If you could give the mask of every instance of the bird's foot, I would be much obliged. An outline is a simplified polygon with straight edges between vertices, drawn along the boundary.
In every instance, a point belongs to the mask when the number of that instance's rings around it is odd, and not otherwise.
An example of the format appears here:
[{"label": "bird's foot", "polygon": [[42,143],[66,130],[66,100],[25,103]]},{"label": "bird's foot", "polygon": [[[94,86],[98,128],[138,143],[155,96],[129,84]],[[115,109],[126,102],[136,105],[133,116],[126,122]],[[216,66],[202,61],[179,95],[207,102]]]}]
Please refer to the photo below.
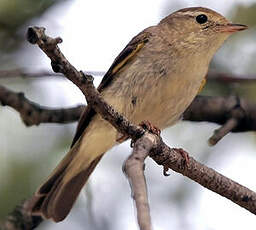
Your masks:
[{"label": "bird's foot", "polygon": [[173,150],[174,150],[181,154],[182,158],[183,157],[185,161],[185,166],[188,167],[189,161],[189,155],[186,151],[181,148],[173,148]]},{"label": "bird's foot", "polygon": [[166,176],[171,176],[169,175],[171,174],[167,173],[169,169],[169,167],[164,165],[163,168],[163,175]]},{"label": "bird's foot", "polygon": [[161,130],[157,127],[155,126],[147,120],[143,121],[138,125],[140,126],[144,129],[148,131],[153,134],[158,135],[156,136],[160,136],[161,132]]},{"label": "bird's foot", "polygon": [[[188,167],[189,161],[189,155],[186,151],[181,148],[172,148],[173,150],[177,152],[183,157],[184,161],[184,166]],[[166,165],[163,165],[163,174],[164,176],[168,176],[171,175],[167,173],[169,169],[170,168]]]},{"label": "bird's foot", "polygon": [[[161,130],[157,127],[153,125],[147,120],[140,122],[139,125],[141,127],[145,130],[149,132],[158,136],[160,136],[161,132]],[[132,139],[131,144],[130,146],[132,147],[134,146],[134,142]]]}]

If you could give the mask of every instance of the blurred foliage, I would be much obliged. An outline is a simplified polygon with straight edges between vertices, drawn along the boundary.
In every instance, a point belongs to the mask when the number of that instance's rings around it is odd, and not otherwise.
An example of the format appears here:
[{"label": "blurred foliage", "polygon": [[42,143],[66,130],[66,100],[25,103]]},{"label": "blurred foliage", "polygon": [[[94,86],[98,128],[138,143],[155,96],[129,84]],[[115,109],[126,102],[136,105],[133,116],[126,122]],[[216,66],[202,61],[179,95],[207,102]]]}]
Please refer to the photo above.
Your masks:
[{"label": "blurred foliage", "polygon": [[6,213],[11,212],[14,208],[15,206],[21,202],[21,200],[24,200],[31,195],[31,179],[33,176],[32,172],[38,168],[34,165],[29,163],[21,162],[17,160],[13,159],[11,159],[5,163],[9,165],[7,170],[5,172],[5,181],[0,184],[2,184],[0,192],[0,197],[4,197],[4,199],[1,199],[0,212],[0,219],[6,216]]},{"label": "blurred foliage", "polygon": [[256,9],[256,3],[253,3],[249,5],[239,4],[237,4],[231,11],[232,16],[232,20],[235,22],[236,21],[242,24],[245,24],[249,26],[250,27],[255,27],[256,25],[256,13],[255,15]]},{"label": "blurred foliage", "polygon": [[1,0],[0,3],[0,50],[5,51],[9,51],[17,48],[20,42],[24,42],[24,36],[20,37],[19,30],[25,24],[33,18],[38,17],[48,10],[49,8],[58,3],[66,0]]},{"label": "blurred foliage", "polygon": [[215,96],[225,96],[227,97],[231,95],[236,95],[242,98],[245,98],[250,101],[256,103],[256,81],[255,79],[255,83],[231,83],[225,84],[221,82],[213,81],[208,82],[205,87],[201,93],[202,95]]}]

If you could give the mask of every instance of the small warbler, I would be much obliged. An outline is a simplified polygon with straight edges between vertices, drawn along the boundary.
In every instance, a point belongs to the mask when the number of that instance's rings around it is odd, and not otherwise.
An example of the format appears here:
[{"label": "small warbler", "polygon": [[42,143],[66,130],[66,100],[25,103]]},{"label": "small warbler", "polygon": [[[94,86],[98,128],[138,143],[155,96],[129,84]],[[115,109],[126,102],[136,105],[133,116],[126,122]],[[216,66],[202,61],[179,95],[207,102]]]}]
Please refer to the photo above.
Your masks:
[{"label": "small warbler", "polygon": [[[204,84],[210,61],[217,50],[233,32],[244,30],[248,26],[237,24],[233,24],[216,12],[206,8],[195,7],[182,9],[171,14],[162,20],[158,25],[147,28],[133,38],[115,60],[105,75],[98,89],[104,99],[118,111],[128,118],[131,122],[138,124],[142,121],[147,120],[159,128],[162,129],[175,123],[192,101]],[[40,187],[33,197],[30,207],[32,214],[52,219],[57,222],[62,220],[67,216],[82,188],[104,153],[110,149],[117,143],[118,131],[93,110],[89,104],[81,116],[77,131],[70,150],[50,176]]]}]

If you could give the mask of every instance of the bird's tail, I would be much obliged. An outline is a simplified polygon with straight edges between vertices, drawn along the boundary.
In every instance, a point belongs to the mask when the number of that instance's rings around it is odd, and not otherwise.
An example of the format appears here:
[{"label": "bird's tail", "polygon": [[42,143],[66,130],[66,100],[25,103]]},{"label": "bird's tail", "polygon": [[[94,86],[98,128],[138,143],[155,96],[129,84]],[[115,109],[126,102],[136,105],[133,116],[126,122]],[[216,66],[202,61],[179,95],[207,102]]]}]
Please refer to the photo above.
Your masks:
[{"label": "bird's tail", "polygon": [[116,132],[112,126],[105,121],[96,116],[97,118],[93,120],[87,128],[85,133],[70,150],[44,184],[42,184],[32,199],[28,209],[34,215],[39,215],[45,218],[50,218],[57,222],[61,221],[68,215],[82,188],[86,182],[105,152],[115,144]]}]

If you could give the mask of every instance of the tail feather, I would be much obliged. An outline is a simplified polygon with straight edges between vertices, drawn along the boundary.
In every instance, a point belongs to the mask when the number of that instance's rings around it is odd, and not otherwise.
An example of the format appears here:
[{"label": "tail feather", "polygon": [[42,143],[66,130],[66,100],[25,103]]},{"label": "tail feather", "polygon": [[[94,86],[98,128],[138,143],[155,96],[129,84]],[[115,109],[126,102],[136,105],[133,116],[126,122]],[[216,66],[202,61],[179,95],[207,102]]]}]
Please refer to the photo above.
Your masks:
[{"label": "tail feather", "polygon": [[[102,155],[98,157],[92,162],[91,163],[87,169],[82,171],[77,175],[71,179],[68,183],[62,184],[62,180],[56,188],[54,192],[49,200],[53,204],[47,206],[49,210],[47,210],[54,221],[58,222],[62,220],[67,216],[71,209],[74,203],[82,188],[88,179],[90,175],[93,171],[103,155]],[[68,199],[63,200],[63,197],[68,197]]]},{"label": "tail feather", "polygon": [[86,182],[105,152],[115,144],[116,130],[109,124],[96,115],[93,120],[87,128],[84,134],[74,145],[43,185],[41,185],[29,204],[28,210],[33,215],[39,215],[47,219],[50,218],[57,222],[61,221],[67,216],[70,211],[82,188]]},{"label": "tail feather", "polygon": [[66,155],[54,170],[45,182],[40,186],[36,192],[36,195],[40,195],[49,193],[52,188],[52,187],[56,182],[57,179],[61,177],[68,166],[73,159],[75,155],[78,150],[78,145],[74,145],[74,146]]},{"label": "tail feather", "polygon": [[[90,164],[88,168],[82,171],[65,184],[62,182],[63,174],[58,177],[54,182],[51,187],[46,183],[48,192],[46,193],[39,193],[39,192],[35,195],[31,201],[30,206],[32,207],[31,212],[34,215],[40,215],[47,219],[52,218],[56,222],[62,221],[67,216],[71,209],[74,203],[82,188],[97,165],[101,158],[102,158],[103,154],[97,158]],[[62,199],[65,197],[67,199]],[[46,190],[42,190],[45,192]]]},{"label": "tail feather", "polygon": [[47,219],[50,218],[52,218],[53,213],[51,211],[52,205],[51,200],[53,199],[54,195],[55,192],[56,194],[56,190],[61,182],[63,175],[62,175],[58,178],[57,178],[55,182],[51,188],[51,189],[44,197],[44,199],[39,209],[42,216]]}]

